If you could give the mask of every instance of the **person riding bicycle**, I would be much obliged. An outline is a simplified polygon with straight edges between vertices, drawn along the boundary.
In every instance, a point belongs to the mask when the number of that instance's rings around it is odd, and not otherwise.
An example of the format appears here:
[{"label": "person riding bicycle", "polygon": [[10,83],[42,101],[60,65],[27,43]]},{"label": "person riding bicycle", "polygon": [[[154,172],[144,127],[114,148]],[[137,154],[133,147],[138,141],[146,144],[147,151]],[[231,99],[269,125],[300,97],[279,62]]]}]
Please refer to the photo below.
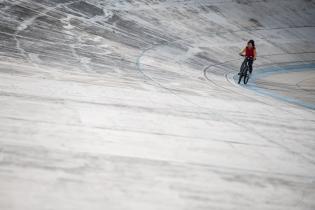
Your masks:
[{"label": "person riding bicycle", "polygon": [[256,49],[254,40],[249,40],[246,47],[239,53],[242,56],[246,56],[244,57],[248,58],[249,73],[251,74],[253,69],[252,64],[253,66],[253,61],[256,60]]}]

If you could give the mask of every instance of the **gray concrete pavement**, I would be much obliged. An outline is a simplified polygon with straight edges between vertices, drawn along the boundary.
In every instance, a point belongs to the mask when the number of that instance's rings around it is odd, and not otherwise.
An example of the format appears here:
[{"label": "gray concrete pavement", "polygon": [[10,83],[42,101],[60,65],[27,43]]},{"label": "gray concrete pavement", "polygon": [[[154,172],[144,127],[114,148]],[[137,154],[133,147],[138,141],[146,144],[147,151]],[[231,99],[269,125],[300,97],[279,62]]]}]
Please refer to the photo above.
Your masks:
[{"label": "gray concrete pavement", "polygon": [[[277,68],[281,66],[313,65],[315,57],[315,1],[297,0],[262,1],[246,0],[121,1],[73,0],[1,0],[0,5],[0,209],[6,210],[99,209],[143,209],[148,210],[159,209],[230,209],[311,210],[315,208],[315,114],[314,110],[258,93],[253,89],[235,84],[233,77],[237,72],[243,59],[237,55],[248,39],[256,39],[258,56],[254,69]],[[301,80],[292,82],[313,92],[313,80],[301,73],[286,73],[285,80],[296,76]],[[278,88],[279,79],[276,75],[265,78]],[[313,103],[313,95],[304,95],[305,91],[298,94]]]},{"label": "gray concrete pavement", "polygon": [[315,69],[313,65],[308,68],[304,69],[298,69],[293,66],[289,66],[294,68],[290,69],[283,72],[277,70],[271,73],[267,74],[263,77],[261,77],[255,81],[256,85],[262,89],[262,90],[267,92],[272,97],[274,93],[275,98],[289,102],[312,109],[315,109]]}]

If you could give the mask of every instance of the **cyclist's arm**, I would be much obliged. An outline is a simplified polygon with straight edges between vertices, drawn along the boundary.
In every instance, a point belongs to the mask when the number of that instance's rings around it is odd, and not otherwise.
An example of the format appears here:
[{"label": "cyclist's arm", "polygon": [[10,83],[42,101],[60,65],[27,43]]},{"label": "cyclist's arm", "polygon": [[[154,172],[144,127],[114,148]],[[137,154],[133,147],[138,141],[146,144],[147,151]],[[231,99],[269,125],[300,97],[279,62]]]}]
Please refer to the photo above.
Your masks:
[{"label": "cyclist's arm", "polygon": [[256,60],[256,49],[254,49],[254,60]]},{"label": "cyclist's arm", "polygon": [[241,55],[245,55],[245,52],[246,48],[242,49],[244,50],[241,50],[239,54]]}]

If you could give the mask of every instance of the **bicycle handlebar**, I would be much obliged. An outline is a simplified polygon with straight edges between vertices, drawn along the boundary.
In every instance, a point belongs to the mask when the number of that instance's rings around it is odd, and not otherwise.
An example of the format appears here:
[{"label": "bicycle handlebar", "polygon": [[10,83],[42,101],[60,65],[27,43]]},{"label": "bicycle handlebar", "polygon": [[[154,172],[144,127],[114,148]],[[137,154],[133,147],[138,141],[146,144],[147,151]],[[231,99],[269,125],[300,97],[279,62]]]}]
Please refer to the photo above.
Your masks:
[{"label": "bicycle handlebar", "polygon": [[249,57],[248,57],[242,54],[238,54],[243,57],[250,58],[254,59],[255,58],[251,56]]}]

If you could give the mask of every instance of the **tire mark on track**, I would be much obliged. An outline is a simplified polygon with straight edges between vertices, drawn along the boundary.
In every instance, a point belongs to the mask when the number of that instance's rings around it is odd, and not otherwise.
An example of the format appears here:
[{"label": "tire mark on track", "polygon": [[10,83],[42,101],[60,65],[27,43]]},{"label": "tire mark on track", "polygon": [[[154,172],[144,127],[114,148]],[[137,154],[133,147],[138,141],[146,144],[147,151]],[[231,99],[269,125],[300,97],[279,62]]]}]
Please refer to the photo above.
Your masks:
[{"label": "tire mark on track", "polygon": [[[170,42],[164,44],[154,45],[142,51],[141,53],[137,59],[136,63],[138,71],[146,78],[153,82],[154,83],[159,87],[169,92],[173,95],[188,103],[198,107],[201,108],[203,107],[198,104],[197,104],[186,98],[177,94],[175,92],[168,88],[164,86],[159,82],[155,80],[151,77],[146,74],[145,74],[143,70],[141,70],[141,59],[145,54],[147,52],[159,46],[167,46],[173,43],[180,41],[184,41],[193,37],[189,37],[187,38],[181,39]],[[271,143],[278,146],[283,149],[289,153],[301,158],[310,163],[315,164],[315,161],[293,150],[285,145],[271,139],[262,134],[258,131],[255,128],[251,127],[251,131],[262,138]],[[231,91],[229,88],[226,88],[221,86],[217,84],[213,81],[208,78],[206,73],[208,69],[215,66],[219,66],[233,61],[241,60],[243,58],[237,58],[239,59],[234,59],[207,66],[203,69],[203,74],[206,79],[211,82],[216,86],[222,88],[226,90]],[[229,121],[241,128],[244,126],[237,121],[230,118],[226,118],[224,115],[212,112],[212,114],[217,115],[219,115],[221,119],[224,119],[229,122]],[[256,30],[239,30],[242,32],[252,32],[260,30],[260,29]],[[253,97],[251,97],[235,91],[232,91],[238,94],[240,94],[253,100]],[[299,53],[289,53],[285,52],[287,53],[281,53],[277,55],[297,54],[301,54]],[[255,98],[255,100],[266,105],[271,106],[271,105],[261,101]],[[269,55],[271,54],[267,55],[263,55],[259,57],[262,57],[274,56],[277,54]],[[290,29],[295,27],[286,27],[286,29]],[[226,33],[234,33],[235,31],[231,32],[223,32]],[[205,120],[204,122],[209,125],[209,123]],[[305,52],[308,53],[314,53],[312,52]],[[220,32],[219,32],[215,34],[220,34]],[[271,29],[269,30],[273,30],[275,29]]]},{"label": "tire mark on track", "polygon": [[[244,58],[240,58],[238,59],[229,60],[224,62],[223,62],[207,66],[203,69],[203,75],[206,80],[210,82],[217,87],[218,87],[225,90],[234,92],[235,93],[249,98],[264,104],[269,105],[271,105],[257,99],[250,96],[246,94],[241,93],[237,91],[235,91],[229,88],[224,87],[221,85],[219,85],[208,77],[207,74],[207,72],[214,72],[216,71],[211,71],[208,69],[215,67],[221,66],[226,64],[227,63],[234,61],[240,60],[240,61]],[[303,53],[280,53],[282,54],[262,55],[258,57],[268,57],[278,55],[298,54],[305,54]],[[226,79],[228,81],[231,83],[227,78],[227,75],[232,72],[237,72],[239,71],[232,71],[230,72],[228,72],[223,75]],[[276,63],[268,64],[269,65],[275,65],[284,64],[279,62],[280,63]],[[256,67],[260,67],[265,66],[267,65],[260,65]],[[308,61],[299,61],[302,62],[310,62]],[[315,52],[306,52],[309,53],[315,53]],[[291,63],[296,63],[294,62],[288,62]],[[311,61],[313,61],[312,59]],[[299,62],[298,60],[297,62]],[[287,63],[286,61],[285,63]]]},{"label": "tire mark on track", "polygon": [[[165,90],[166,90],[176,97],[179,98],[187,103],[191,104],[199,108],[203,108],[203,107],[196,103],[190,100],[185,97],[181,96],[175,92],[168,88],[164,86],[159,82],[155,80],[151,77],[146,74],[145,74],[143,70],[141,70],[141,65],[140,61],[144,54],[148,51],[154,48],[154,46],[143,51],[139,57],[136,62],[138,71],[146,78],[153,82],[153,83],[157,84],[157,87],[159,87]],[[293,150],[285,145],[278,142],[269,138],[262,134],[253,127],[250,127],[251,132],[255,133],[258,136],[273,144],[278,146],[287,152],[304,160],[312,164],[315,164],[315,161]],[[244,126],[236,120],[229,118],[226,117],[222,114],[216,112],[212,112],[212,115],[216,115],[218,117],[222,120],[223,119],[227,121],[227,122],[231,122],[235,125],[244,130]],[[228,62],[240,60],[240,58],[236,59],[235,59],[223,62],[218,64],[214,64],[204,68],[204,75],[206,75],[206,70],[211,67],[213,66],[217,66],[228,63]],[[210,80],[214,85],[218,86],[218,85],[214,82]],[[205,123],[209,125],[208,121],[204,120]],[[224,90],[225,89],[230,91],[230,89],[223,87]],[[263,55],[266,56],[275,56],[273,55]],[[248,95],[244,95],[244,96],[249,97]],[[241,94],[235,91],[233,91],[239,94]],[[220,88],[223,88],[221,87],[223,86],[219,86]],[[261,101],[258,102],[262,103]],[[266,104],[269,105],[270,107],[270,104]],[[286,54],[288,53],[283,53]]]}]

